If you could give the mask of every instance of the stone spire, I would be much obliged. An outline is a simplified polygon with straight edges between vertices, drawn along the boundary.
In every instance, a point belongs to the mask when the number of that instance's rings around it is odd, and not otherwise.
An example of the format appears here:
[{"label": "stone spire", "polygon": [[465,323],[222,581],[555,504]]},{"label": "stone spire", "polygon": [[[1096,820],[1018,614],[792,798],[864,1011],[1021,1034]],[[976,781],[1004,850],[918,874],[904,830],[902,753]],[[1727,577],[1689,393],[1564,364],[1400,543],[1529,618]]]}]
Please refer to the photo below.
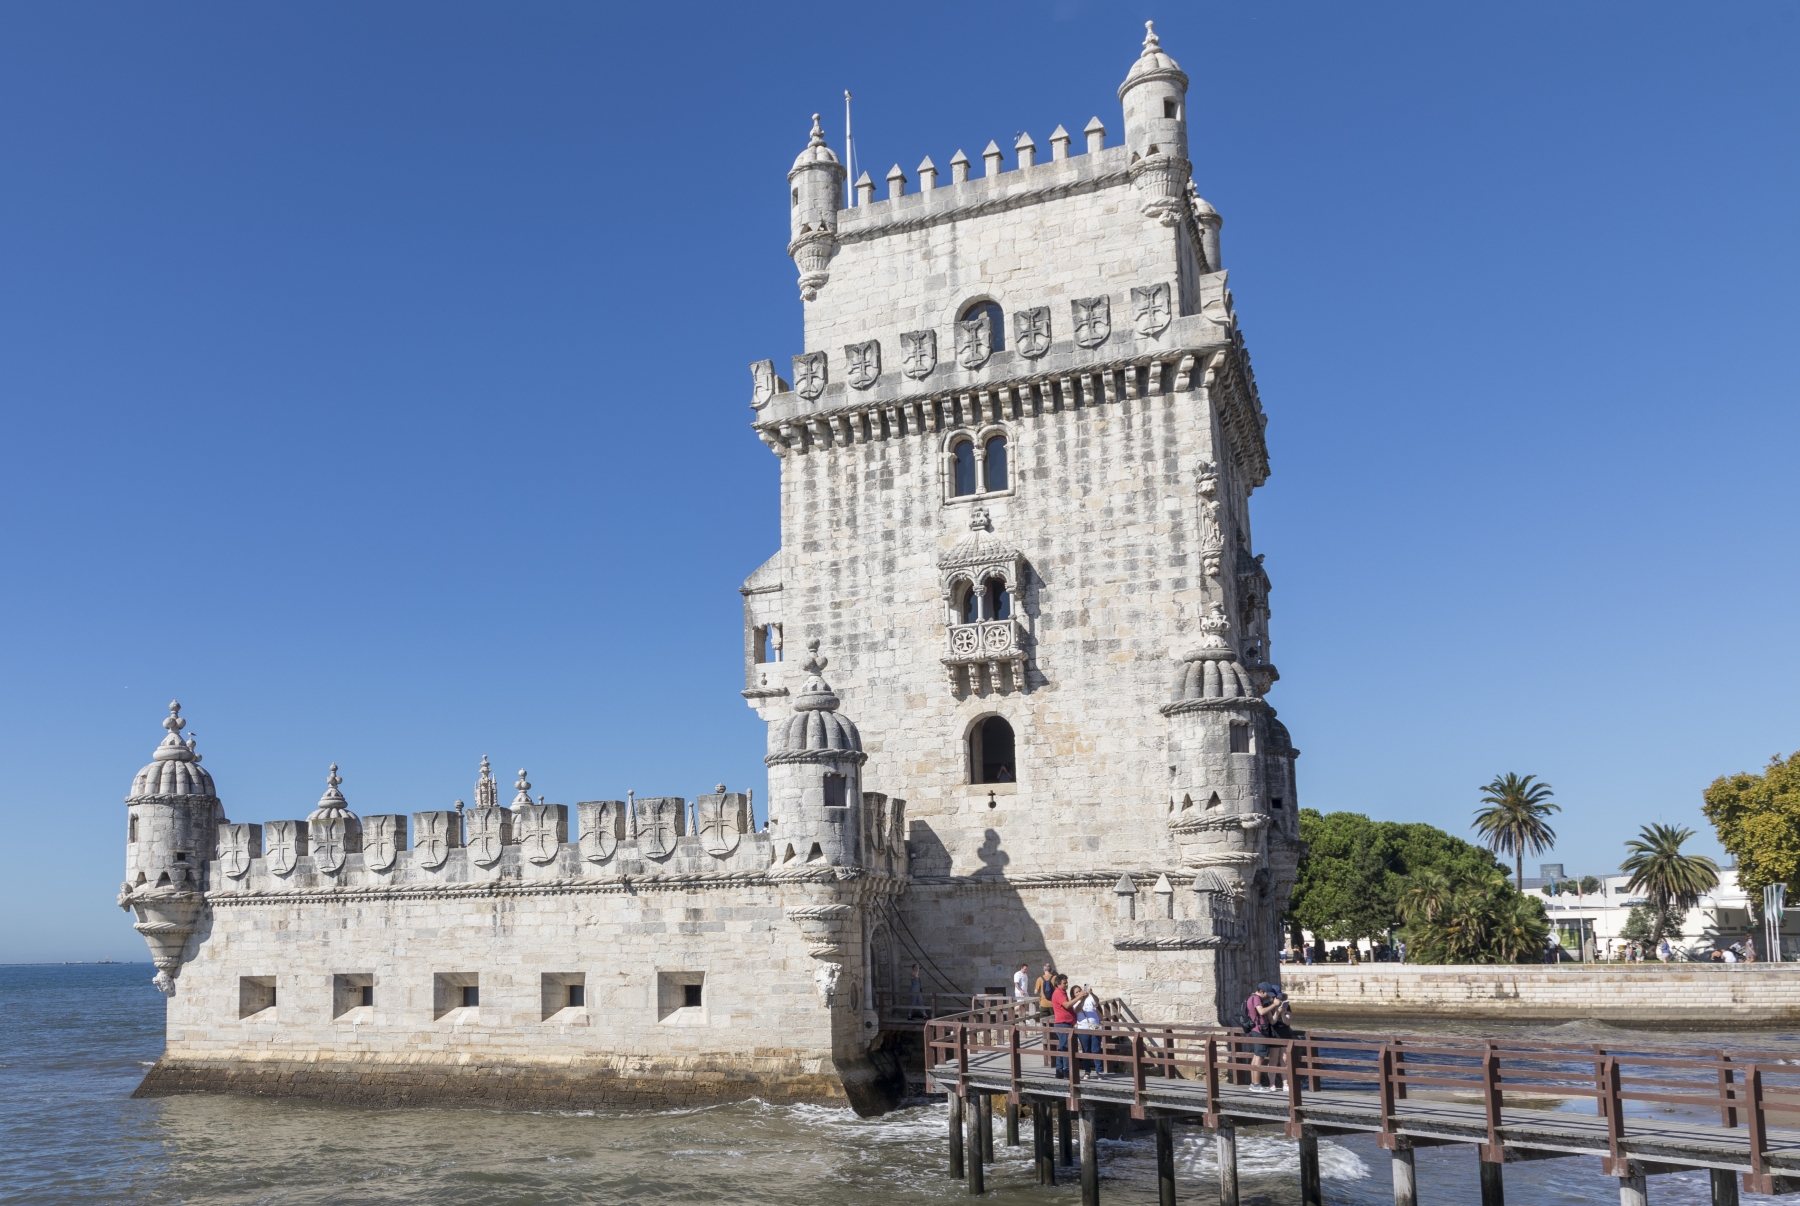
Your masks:
[{"label": "stone spire", "polygon": [[167,733],[154,752],[152,762],[141,769],[135,777],[128,801],[161,797],[187,797],[210,798],[214,796],[214,787],[210,774],[198,765],[201,761],[192,739],[182,740],[181,731],[188,722],[180,716],[181,706],[177,700],[169,704],[169,716],[161,722]]},{"label": "stone spire", "polygon": [[481,761],[479,776],[474,791],[475,807],[497,807],[497,782],[492,774],[488,756],[484,754]]},{"label": "stone spire", "polygon": [[527,772],[525,768],[520,768],[515,785],[516,794],[511,806],[513,810],[518,811],[533,804],[533,800],[530,794],[532,786],[527,778]]},{"label": "stone spire", "polygon": [[342,780],[338,774],[338,765],[334,763],[330,766],[326,790],[321,797],[316,808],[307,817],[308,822],[349,818],[354,818],[355,814],[350,811],[346,800],[339,788]]}]

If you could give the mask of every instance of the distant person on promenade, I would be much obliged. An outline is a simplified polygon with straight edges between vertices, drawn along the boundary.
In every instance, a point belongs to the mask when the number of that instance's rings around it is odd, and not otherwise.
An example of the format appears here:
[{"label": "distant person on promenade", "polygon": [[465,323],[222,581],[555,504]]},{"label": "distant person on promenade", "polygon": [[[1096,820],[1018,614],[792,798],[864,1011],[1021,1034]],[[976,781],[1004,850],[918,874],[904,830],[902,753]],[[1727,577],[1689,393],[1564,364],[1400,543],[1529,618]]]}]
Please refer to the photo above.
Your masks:
[{"label": "distant person on promenade", "polygon": [[1305,943],[1303,946],[1303,960],[1305,965],[1310,966],[1314,964],[1314,949],[1312,943]]},{"label": "distant person on promenade", "polygon": [[1657,947],[1657,958],[1662,962],[1666,964],[1671,961],[1671,948],[1668,940],[1665,936],[1659,943]]},{"label": "distant person on promenade", "polygon": [[1745,962],[1755,962],[1757,958],[1757,951],[1753,935],[1747,934],[1742,944],[1743,958]]},{"label": "distant person on promenade", "polygon": [[1029,963],[1022,963],[1014,974],[1013,980],[1014,998],[1016,1002],[1022,1003],[1031,999],[1031,995],[1029,979]]},{"label": "distant person on promenade", "polygon": [[[1067,975],[1057,974],[1054,980],[1054,986],[1050,999],[1052,1023],[1056,1033],[1056,1051],[1068,1052],[1070,1034],[1076,1019],[1072,1009],[1067,988],[1068,980]],[[1054,1071],[1057,1076],[1068,1076],[1070,1064],[1066,1056],[1060,1056],[1055,1060]]]},{"label": "distant person on promenade", "polygon": [[1055,987],[1055,975],[1052,963],[1045,962],[1040,975],[1032,986],[1032,994],[1038,998],[1040,1017],[1049,1015],[1051,1011],[1051,1000]]},{"label": "distant person on promenade", "polygon": [[925,1017],[925,1004],[923,999],[922,972],[921,966],[916,963],[912,965],[909,1001],[909,1018],[917,1019]]},{"label": "distant person on promenade", "polygon": [[1399,962],[1403,964],[1406,962],[1407,946],[1404,940],[1399,940],[1396,945],[1396,949]]}]

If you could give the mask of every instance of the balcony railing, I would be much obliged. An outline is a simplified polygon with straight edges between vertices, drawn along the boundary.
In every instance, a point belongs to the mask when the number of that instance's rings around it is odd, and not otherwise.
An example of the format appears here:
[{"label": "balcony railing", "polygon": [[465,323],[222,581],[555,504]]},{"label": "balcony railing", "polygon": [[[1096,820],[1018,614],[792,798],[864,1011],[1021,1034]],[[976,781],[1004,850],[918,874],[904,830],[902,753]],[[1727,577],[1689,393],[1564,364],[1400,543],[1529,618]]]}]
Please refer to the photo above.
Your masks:
[{"label": "balcony railing", "polygon": [[1009,671],[1013,690],[1023,690],[1027,658],[1024,627],[1019,621],[1011,618],[950,625],[947,634],[947,652],[943,659],[953,689],[962,690],[966,674],[968,690],[976,689],[983,666],[988,677],[987,688],[994,691],[1002,690],[1002,667]]}]

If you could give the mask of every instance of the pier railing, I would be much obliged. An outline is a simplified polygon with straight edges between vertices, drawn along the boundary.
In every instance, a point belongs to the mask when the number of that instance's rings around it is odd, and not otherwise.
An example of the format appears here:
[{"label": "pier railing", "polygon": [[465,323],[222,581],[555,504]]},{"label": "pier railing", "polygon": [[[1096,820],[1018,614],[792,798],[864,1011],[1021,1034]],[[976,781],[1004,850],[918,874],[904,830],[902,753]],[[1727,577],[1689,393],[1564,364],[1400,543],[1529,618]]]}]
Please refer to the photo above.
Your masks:
[{"label": "pier railing", "polygon": [[[1110,1001],[1097,1030],[1057,1025],[1037,1015],[1035,1004],[1000,1001],[926,1023],[927,1065],[935,1082],[957,1095],[1000,1094],[1013,1106],[1027,1097],[1077,1111],[1090,1104],[1125,1105],[1133,1116],[1188,1114],[1210,1129],[1231,1125],[1231,1119],[1281,1123],[1290,1137],[1321,1133],[1374,1132],[1385,1149],[1451,1142],[1477,1144],[1482,1163],[1498,1165],[1526,1150],[1555,1155],[1600,1154],[1607,1174],[1622,1177],[1686,1167],[1741,1170],[1746,1190],[1768,1194],[1800,1188],[1800,1066],[1792,1057],[1726,1050],[1656,1049],[1312,1031],[1281,1038],[1216,1027],[1141,1022]],[[1652,1125],[1674,1109],[1718,1120],[1676,1131]]]}]

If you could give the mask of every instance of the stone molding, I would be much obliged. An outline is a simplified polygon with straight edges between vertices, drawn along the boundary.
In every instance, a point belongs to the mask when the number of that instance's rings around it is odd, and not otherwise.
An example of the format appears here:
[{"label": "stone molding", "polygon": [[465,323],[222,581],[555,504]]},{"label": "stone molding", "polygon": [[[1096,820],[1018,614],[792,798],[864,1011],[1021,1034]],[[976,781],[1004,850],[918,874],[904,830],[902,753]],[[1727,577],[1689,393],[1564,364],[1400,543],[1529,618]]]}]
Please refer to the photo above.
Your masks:
[{"label": "stone molding", "polygon": [[1184,700],[1161,705],[1159,712],[1166,717],[1208,711],[1267,711],[1270,707],[1263,698],[1255,696],[1205,698]]},{"label": "stone molding", "polygon": [[[264,891],[206,892],[204,903],[218,907],[291,903],[363,903],[598,894],[636,894],[646,891],[686,892],[756,888],[778,889],[807,883],[832,884],[844,881],[836,872],[846,868],[819,868],[777,875],[762,871],[583,879],[510,880],[447,884],[374,885],[355,887]],[[903,887],[906,881],[897,877],[872,874],[860,877],[868,880],[870,887],[881,888],[886,880]]]},{"label": "stone molding", "polygon": [[843,749],[783,751],[765,756],[765,764],[771,766],[783,764],[842,764],[861,765],[867,762],[867,754],[859,750]]},{"label": "stone molding", "polygon": [[1222,937],[1214,936],[1169,936],[1159,937],[1137,936],[1120,936],[1113,941],[1114,949],[1130,951],[1158,951],[1213,950],[1240,945]]}]

